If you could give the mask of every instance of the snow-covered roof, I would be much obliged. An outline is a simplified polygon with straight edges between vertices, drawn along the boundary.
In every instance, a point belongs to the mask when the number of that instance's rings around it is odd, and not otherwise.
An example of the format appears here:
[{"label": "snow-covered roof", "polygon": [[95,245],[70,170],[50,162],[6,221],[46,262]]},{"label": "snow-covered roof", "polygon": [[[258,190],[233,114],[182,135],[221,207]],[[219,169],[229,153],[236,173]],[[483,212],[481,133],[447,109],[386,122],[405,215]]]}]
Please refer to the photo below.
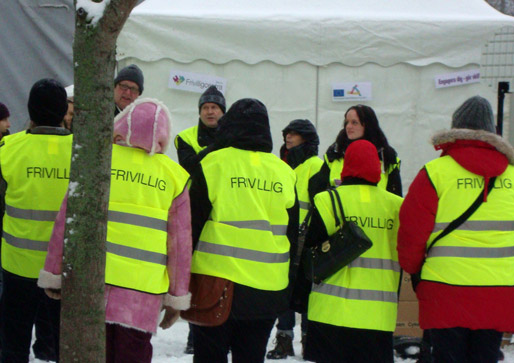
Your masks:
[{"label": "snow-covered roof", "polygon": [[204,59],[216,64],[223,64],[237,59],[251,65],[267,60],[284,65],[300,62],[307,62],[314,65],[325,65],[336,62],[351,66],[374,63],[384,66],[403,63],[421,66],[433,63],[441,63],[451,67],[459,67],[467,64],[480,63],[481,48],[494,32],[505,25],[514,26],[514,18],[500,13],[482,0],[279,0],[219,0],[215,1],[197,0],[147,0],[133,10],[118,40],[118,59],[134,57],[144,61],[152,61],[167,58],[186,63]]}]

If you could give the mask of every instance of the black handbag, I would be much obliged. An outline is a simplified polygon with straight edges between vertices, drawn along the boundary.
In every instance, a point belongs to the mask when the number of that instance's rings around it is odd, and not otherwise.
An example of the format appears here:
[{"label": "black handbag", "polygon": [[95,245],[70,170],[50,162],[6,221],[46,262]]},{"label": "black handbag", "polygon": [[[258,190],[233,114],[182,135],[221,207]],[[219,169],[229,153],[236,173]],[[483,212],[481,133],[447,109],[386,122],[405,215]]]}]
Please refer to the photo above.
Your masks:
[{"label": "black handbag", "polygon": [[[303,263],[305,276],[308,280],[318,284],[352,262],[354,260],[370,248],[372,247],[372,242],[358,225],[352,221],[346,221],[345,218],[342,204],[338,193],[333,189],[328,190],[331,200],[335,218],[336,226],[338,230],[320,245],[306,249],[303,255]],[[342,218],[342,221],[339,220],[334,199],[334,195],[337,200]]]}]

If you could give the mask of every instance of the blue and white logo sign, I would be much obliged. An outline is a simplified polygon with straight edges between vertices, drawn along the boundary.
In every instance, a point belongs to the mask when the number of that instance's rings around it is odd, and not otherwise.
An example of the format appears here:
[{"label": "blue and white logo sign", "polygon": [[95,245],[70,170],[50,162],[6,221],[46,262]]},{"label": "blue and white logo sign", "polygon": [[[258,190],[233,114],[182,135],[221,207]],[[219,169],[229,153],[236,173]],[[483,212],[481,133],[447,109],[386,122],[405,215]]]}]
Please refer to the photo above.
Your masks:
[{"label": "blue and white logo sign", "polygon": [[344,83],[336,83],[332,84],[332,99],[337,102],[342,101],[354,101],[358,100],[361,101],[372,100],[372,86],[371,82],[346,82]]}]

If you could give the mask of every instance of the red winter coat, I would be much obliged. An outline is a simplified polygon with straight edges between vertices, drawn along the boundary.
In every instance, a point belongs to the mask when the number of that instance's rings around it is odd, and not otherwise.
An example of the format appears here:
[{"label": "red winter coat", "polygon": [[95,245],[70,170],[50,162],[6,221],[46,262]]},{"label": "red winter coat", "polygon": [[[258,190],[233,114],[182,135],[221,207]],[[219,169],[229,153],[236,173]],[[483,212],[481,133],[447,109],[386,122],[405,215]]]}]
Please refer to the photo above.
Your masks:
[{"label": "red winter coat", "polygon": [[[419,303],[419,320],[421,329],[462,327],[472,329],[494,329],[500,331],[514,331],[514,287],[481,287],[455,286],[429,281],[421,281],[416,290]],[[426,244],[433,229],[438,205],[438,196],[423,167],[411,185],[400,211],[400,225],[398,237],[398,249],[400,266],[408,273],[415,273],[420,271],[425,256]],[[431,140],[437,150],[442,150],[442,156],[449,155],[470,172],[488,178],[502,174],[509,164],[514,165],[514,149],[500,137],[484,131],[454,129],[436,134]]]}]

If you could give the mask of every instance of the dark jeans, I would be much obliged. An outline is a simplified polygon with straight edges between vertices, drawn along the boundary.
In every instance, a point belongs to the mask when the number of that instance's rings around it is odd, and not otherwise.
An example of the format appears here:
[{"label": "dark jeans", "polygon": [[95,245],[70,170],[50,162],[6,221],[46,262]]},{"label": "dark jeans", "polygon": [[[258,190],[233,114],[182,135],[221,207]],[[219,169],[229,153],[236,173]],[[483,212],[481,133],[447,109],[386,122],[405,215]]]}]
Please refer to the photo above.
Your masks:
[{"label": "dark jeans", "polygon": [[383,363],[393,363],[393,333],[382,331],[341,327],[310,321],[309,320],[308,325],[305,353],[305,360],[314,361],[320,363],[360,363],[364,362]]},{"label": "dark jeans", "polygon": [[267,344],[275,319],[257,320],[236,320],[231,317],[226,322],[219,327],[205,327],[192,325],[193,333],[194,354],[193,363],[224,363],[228,362],[227,355],[230,349],[232,353],[232,363],[260,363],[264,362]]},{"label": "dark jeans", "polygon": [[130,328],[115,324],[106,324],[106,363],[150,363],[152,359],[153,349],[151,343],[152,334],[150,333]]},{"label": "dark jeans", "polygon": [[[286,311],[286,312],[279,316],[277,326],[277,330],[284,331],[293,331],[295,324],[295,311],[291,310]],[[308,322],[306,313],[301,313],[301,328],[302,334],[305,334],[307,330],[307,322]]]},{"label": "dark jeans", "polygon": [[[2,317],[2,325],[0,329],[0,335],[2,339],[2,346],[1,359],[2,363],[24,363],[28,362],[30,350],[30,345],[32,337],[32,330],[39,309],[42,312],[40,318],[49,329],[51,338],[48,344],[52,344],[58,358],[60,307],[60,301],[48,298],[42,289],[37,286],[37,280],[33,279],[25,278],[3,271],[3,292],[0,307],[0,313]],[[44,310],[39,308],[44,305]]]},{"label": "dark jeans", "polygon": [[503,333],[493,330],[473,330],[465,328],[460,328],[439,329],[430,329],[429,331],[432,347],[433,362],[438,363],[442,362],[447,363],[453,362],[464,363],[496,363],[498,360],[501,341]]}]

